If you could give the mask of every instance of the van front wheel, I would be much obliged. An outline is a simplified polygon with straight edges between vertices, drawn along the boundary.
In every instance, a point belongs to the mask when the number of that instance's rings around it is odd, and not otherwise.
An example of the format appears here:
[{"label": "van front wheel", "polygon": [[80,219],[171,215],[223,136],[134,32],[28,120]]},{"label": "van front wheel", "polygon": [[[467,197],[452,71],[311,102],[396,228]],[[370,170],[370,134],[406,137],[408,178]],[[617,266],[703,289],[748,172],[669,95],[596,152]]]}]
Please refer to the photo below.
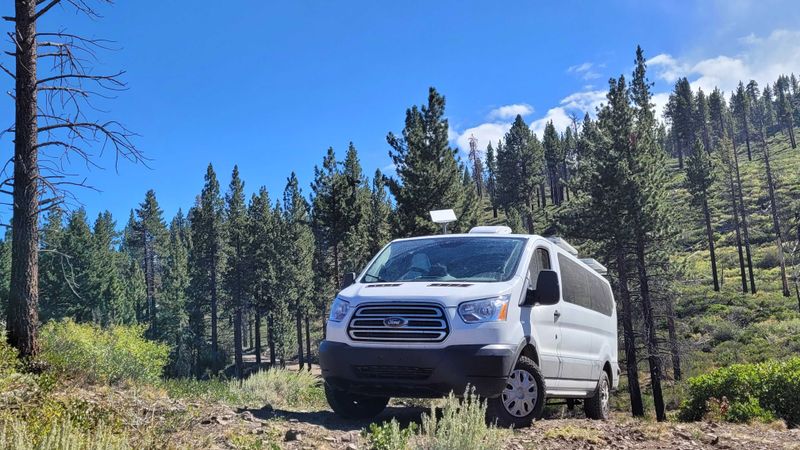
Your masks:
[{"label": "van front wheel", "polygon": [[545,406],[545,385],[544,378],[539,368],[534,361],[522,355],[518,361],[508,378],[506,386],[500,396],[487,400],[487,419],[491,422],[495,422],[498,426],[518,428],[530,426],[532,421],[541,417]]},{"label": "van front wheel", "polygon": [[373,397],[354,394],[341,390],[335,388],[327,383],[325,383],[325,392],[326,398],[333,411],[339,416],[346,419],[370,419],[376,416],[382,412],[388,404],[389,397]]}]

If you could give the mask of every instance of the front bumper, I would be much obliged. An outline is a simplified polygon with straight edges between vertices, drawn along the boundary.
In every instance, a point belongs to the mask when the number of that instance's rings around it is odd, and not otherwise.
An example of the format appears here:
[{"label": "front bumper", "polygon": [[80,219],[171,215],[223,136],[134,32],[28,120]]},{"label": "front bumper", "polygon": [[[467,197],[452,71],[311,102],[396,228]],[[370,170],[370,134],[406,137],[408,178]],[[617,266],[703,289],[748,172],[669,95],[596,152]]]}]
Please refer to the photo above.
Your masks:
[{"label": "front bumper", "polygon": [[320,343],[320,363],[323,377],[327,383],[339,389],[359,394],[392,397],[441,397],[452,391],[457,395],[463,394],[468,385],[474,387],[477,394],[489,398],[498,396],[506,386],[506,380],[516,361],[517,347],[499,344],[487,345],[456,345],[435,349],[398,348],[390,347],[358,347],[343,343],[325,340]]}]

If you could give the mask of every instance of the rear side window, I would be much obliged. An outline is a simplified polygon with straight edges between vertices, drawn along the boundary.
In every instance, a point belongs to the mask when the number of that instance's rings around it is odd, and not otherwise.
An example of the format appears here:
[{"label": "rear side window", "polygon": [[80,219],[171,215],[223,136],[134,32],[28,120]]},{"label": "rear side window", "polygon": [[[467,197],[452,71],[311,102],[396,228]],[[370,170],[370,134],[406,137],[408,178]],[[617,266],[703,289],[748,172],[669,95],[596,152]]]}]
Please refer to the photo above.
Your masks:
[{"label": "rear side window", "polygon": [[589,272],[589,270],[559,253],[558,257],[561,275],[563,297],[565,301],[603,314],[608,316],[612,315],[613,302],[609,286],[600,279]]}]

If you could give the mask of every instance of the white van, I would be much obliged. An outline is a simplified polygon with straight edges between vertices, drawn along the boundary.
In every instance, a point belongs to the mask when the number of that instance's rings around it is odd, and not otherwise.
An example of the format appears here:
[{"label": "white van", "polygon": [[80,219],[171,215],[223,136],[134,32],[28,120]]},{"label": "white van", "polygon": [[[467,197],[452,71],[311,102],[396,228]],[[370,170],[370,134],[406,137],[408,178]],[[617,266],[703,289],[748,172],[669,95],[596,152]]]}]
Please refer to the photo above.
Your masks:
[{"label": "white van", "polygon": [[619,383],[616,307],[610,285],[598,271],[603,267],[591,260],[579,260],[574,249],[561,239],[511,234],[507,227],[477,227],[468,234],[444,235],[395,240],[386,246],[359,276],[350,273],[344,277],[343,288],[332,304],[325,340],[320,344],[320,361],[328,402],[336,414],[348,418],[372,418],[384,409],[390,397],[440,397],[452,391],[460,395],[469,386],[488,401],[488,418],[502,426],[526,427],[543,412],[546,399],[566,399],[570,405],[581,399],[587,416],[596,420],[609,417],[609,394]]}]

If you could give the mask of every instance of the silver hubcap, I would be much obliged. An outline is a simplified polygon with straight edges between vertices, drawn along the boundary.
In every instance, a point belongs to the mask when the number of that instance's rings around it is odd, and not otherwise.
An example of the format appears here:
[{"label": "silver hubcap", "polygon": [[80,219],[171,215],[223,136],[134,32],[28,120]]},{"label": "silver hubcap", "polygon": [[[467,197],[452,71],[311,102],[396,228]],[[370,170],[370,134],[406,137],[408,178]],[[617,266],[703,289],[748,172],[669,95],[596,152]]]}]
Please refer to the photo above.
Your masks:
[{"label": "silver hubcap", "polygon": [[608,383],[607,381],[604,381],[601,386],[600,391],[600,404],[602,412],[604,417],[608,417],[609,413],[609,401],[610,395]]},{"label": "silver hubcap", "polygon": [[504,407],[508,413],[516,417],[524,417],[532,413],[538,399],[538,387],[534,378],[528,371],[516,369],[512,372],[507,381],[507,385],[503,392],[501,397]]}]

